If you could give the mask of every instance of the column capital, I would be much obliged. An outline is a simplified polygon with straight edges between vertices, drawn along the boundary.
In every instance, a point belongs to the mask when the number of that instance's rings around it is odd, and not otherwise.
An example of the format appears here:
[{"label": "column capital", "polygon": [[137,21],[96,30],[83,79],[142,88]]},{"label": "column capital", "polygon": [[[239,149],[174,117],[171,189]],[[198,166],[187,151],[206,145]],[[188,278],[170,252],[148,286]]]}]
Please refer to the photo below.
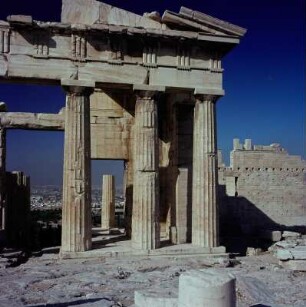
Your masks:
[{"label": "column capital", "polygon": [[163,86],[154,86],[143,84],[134,84],[133,87],[133,89],[137,97],[144,99],[150,99],[154,98],[164,92],[166,88]]},{"label": "column capital", "polygon": [[204,102],[209,102],[207,101],[214,103],[218,102],[216,101],[221,97],[217,95],[205,94],[194,94],[194,96],[197,101]]},{"label": "column capital", "polygon": [[210,101],[215,102],[221,97],[224,96],[224,90],[220,89],[213,90],[211,89],[199,88],[195,88],[194,93],[194,97],[198,100],[202,101],[202,102],[206,101]]},{"label": "column capital", "polygon": [[61,82],[61,86],[62,86],[66,93],[71,94],[79,95],[84,94],[90,95],[94,90],[95,86],[95,82],[94,81],[86,80],[78,80],[66,79],[62,79]]}]

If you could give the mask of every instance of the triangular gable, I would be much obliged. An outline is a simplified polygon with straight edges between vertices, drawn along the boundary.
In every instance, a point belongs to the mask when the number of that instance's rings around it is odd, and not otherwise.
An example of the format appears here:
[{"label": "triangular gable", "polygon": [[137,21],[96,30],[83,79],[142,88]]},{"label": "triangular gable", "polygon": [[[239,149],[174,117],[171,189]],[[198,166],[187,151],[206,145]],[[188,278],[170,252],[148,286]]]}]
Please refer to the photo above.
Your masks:
[{"label": "triangular gable", "polygon": [[145,17],[104,3],[99,1],[91,0],[62,0],[62,5],[61,22],[66,23],[79,24],[77,23],[90,25],[97,24],[105,24],[126,26],[133,27],[161,29],[163,25],[159,22],[150,18]]},{"label": "triangular gable", "polygon": [[217,36],[222,36],[239,38],[245,34],[246,30],[242,28],[232,24],[199,12],[181,6],[180,12],[176,13],[166,10],[160,20],[158,12],[146,13],[142,16],[95,0],[62,0],[62,10],[61,21],[64,23],[93,25],[97,24],[116,25],[147,29],[167,29],[168,27],[173,30],[187,31]]},{"label": "triangular gable", "polygon": [[233,36],[240,37],[246,33],[246,29],[240,27],[232,24],[228,22],[215,18],[206,14],[183,7],[181,7],[180,12],[176,13],[169,11],[165,11],[162,17],[162,22],[168,25],[170,28],[175,29],[186,30],[191,31],[202,32],[213,35]]}]

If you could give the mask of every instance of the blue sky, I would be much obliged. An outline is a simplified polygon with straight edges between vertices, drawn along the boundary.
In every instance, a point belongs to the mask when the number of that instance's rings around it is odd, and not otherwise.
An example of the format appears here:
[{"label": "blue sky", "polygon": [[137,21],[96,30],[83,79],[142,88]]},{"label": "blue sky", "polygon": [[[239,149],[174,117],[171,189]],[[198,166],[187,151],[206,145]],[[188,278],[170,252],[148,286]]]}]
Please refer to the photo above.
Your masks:
[{"label": "blue sky", "polygon": [[[182,6],[194,9],[247,28],[248,32],[241,42],[223,61],[224,73],[224,87],[226,94],[218,103],[218,147],[223,150],[226,160],[232,147],[232,139],[237,137],[241,139],[251,138],[255,144],[281,143],[291,154],[301,155],[305,160],[305,0],[234,0],[194,1],[175,0],[163,1],[107,0],[104,2],[138,13],[156,10],[161,13],[166,9],[176,11]],[[31,176],[32,184],[62,184],[63,132],[50,132],[8,131],[8,151],[7,166],[8,170],[22,170]],[[10,111],[47,112],[58,112],[64,105],[65,97],[60,87],[13,85],[0,83],[0,101],[5,101]],[[30,14],[37,20],[60,20],[61,0],[36,1],[30,0],[2,0],[0,6],[0,19],[4,21],[9,14]],[[122,163],[94,161],[92,165],[94,185],[99,185],[101,173],[112,173],[118,176],[122,173]]]}]

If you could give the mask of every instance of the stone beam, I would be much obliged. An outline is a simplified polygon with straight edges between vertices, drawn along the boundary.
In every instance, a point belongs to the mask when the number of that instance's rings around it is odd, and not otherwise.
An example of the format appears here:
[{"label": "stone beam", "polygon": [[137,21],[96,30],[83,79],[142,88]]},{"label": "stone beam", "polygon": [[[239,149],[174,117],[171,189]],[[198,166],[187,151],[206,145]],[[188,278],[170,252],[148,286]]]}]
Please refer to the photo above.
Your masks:
[{"label": "stone beam", "polygon": [[[196,87],[206,85],[208,90],[212,88],[222,90],[222,70],[215,70],[205,67],[199,69],[195,69],[191,66],[186,68],[186,70],[177,70],[176,64],[177,58],[173,57],[175,67],[170,67],[166,64],[158,64],[152,68],[148,68],[144,65],[140,65],[136,63],[122,62],[117,65],[106,60],[88,60],[76,65],[68,59],[64,58],[36,58],[26,54],[18,55],[12,55],[8,58],[2,57],[0,53],[0,81],[3,80],[10,82],[15,82],[26,81],[34,84],[42,82],[52,85],[59,83],[60,79],[64,78],[68,79],[72,76],[78,75],[82,79],[87,79],[97,83],[97,86],[102,88],[111,85],[112,87],[125,88],[130,86],[134,83],[139,84],[143,84],[149,81],[150,86],[164,86],[174,88],[192,90]],[[150,72],[148,81],[148,71]]]},{"label": "stone beam", "polygon": [[[146,84],[192,90],[205,84],[208,89],[217,89],[222,90],[222,65],[215,67],[213,63],[220,60],[226,51],[239,43],[239,39],[235,38],[185,31],[153,29],[141,29],[132,27],[97,24],[92,26],[63,24],[51,22],[47,23],[33,21],[33,24],[25,23],[8,23],[0,21],[0,44],[0,81],[54,84],[60,84],[61,79],[79,79],[94,81],[99,88],[105,86],[130,87],[134,84]],[[184,65],[177,63],[183,48],[187,58]],[[182,45],[181,38],[184,38],[190,43]],[[216,56],[216,50],[218,50],[218,60]]]},{"label": "stone beam", "polygon": [[62,113],[57,114],[35,113],[13,112],[0,112],[0,124],[2,128],[9,129],[13,129],[36,130],[47,130],[52,131],[50,130],[60,131],[64,130],[64,114]]}]

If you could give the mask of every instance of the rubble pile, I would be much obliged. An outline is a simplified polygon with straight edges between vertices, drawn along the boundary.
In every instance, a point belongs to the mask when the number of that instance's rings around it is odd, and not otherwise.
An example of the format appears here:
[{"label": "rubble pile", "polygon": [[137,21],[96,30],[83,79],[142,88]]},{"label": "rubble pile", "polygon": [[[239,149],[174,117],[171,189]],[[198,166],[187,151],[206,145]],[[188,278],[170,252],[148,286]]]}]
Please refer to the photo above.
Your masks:
[{"label": "rubble pile", "polygon": [[279,263],[282,267],[296,271],[306,272],[306,236],[301,234],[297,232],[289,231],[284,231],[282,234],[282,241],[277,242],[268,249],[272,252],[279,261]]}]

